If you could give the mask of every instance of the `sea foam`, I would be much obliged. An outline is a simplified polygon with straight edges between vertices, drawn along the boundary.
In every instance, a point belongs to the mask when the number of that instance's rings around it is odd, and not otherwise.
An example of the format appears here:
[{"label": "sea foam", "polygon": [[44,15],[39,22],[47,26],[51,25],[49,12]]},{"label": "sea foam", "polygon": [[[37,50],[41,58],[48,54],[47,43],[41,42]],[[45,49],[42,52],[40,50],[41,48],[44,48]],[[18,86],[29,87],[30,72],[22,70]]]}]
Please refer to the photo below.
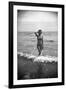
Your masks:
[{"label": "sea foam", "polygon": [[54,62],[52,61],[57,62],[58,60],[58,58],[54,56],[47,56],[49,55],[43,56],[37,56],[30,54],[20,52],[16,53],[19,55],[27,58],[27,60],[32,59],[33,59],[33,62]]}]

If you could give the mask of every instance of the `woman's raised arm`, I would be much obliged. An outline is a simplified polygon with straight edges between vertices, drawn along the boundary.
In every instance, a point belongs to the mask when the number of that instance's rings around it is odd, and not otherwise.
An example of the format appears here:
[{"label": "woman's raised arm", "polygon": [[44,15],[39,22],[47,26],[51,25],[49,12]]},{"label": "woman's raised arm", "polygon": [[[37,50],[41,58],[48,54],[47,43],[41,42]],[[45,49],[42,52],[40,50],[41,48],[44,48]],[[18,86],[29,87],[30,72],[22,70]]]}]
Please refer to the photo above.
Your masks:
[{"label": "woman's raised arm", "polygon": [[34,32],[37,37],[38,35],[38,33],[36,32]]}]

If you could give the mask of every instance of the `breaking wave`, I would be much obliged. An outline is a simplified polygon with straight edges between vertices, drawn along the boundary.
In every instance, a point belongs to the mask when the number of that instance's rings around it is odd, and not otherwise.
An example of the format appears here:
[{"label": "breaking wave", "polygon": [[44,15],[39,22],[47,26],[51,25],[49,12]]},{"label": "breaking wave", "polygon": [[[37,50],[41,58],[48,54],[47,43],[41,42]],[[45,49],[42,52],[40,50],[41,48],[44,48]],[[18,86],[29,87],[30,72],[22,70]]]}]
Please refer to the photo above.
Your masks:
[{"label": "breaking wave", "polygon": [[26,60],[33,59],[33,62],[57,62],[58,61],[58,57],[52,56],[47,56],[49,55],[43,56],[37,56],[30,54],[20,52],[16,53],[20,56],[26,57],[28,59]]}]

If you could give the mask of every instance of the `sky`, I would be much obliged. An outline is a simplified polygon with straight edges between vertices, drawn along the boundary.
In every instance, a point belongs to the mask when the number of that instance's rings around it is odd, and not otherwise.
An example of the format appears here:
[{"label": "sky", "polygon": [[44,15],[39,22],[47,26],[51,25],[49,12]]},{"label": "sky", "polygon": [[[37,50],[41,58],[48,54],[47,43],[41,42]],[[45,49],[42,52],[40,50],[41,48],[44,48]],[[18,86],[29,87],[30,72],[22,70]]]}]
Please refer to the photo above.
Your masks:
[{"label": "sky", "polygon": [[57,31],[58,27],[58,13],[56,12],[40,11],[30,10],[18,10],[17,13],[17,31],[19,32],[30,31],[34,32],[40,29],[42,29],[42,31]]}]

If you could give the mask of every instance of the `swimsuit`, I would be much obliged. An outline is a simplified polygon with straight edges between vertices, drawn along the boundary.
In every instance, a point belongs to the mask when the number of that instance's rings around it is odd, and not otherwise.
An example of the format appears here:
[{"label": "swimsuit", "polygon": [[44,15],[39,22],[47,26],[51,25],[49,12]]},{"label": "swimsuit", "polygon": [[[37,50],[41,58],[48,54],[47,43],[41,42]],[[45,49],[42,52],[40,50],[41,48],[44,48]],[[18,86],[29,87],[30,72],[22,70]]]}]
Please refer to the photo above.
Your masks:
[{"label": "swimsuit", "polygon": [[37,48],[41,49],[42,51],[43,47],[43,36],[41,35],[39,36],[37,36]]}]

